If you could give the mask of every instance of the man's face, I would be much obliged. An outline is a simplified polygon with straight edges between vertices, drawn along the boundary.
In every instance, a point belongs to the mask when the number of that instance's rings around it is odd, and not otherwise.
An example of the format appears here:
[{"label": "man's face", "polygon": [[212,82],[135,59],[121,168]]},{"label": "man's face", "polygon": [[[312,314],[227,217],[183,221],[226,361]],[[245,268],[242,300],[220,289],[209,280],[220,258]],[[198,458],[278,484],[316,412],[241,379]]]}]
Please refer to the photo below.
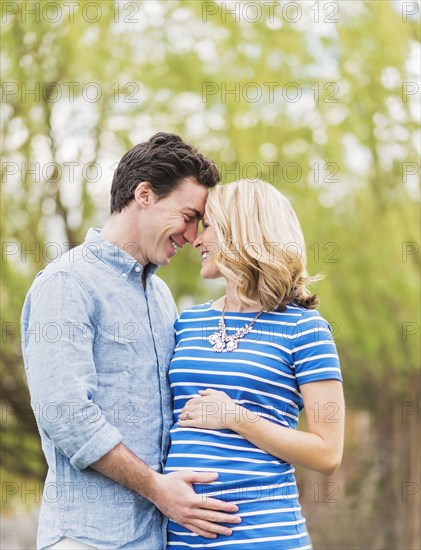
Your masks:
[{"label": "man's face", "polygon": [[176,253],[186,242],[193,243],[197,236],[199,220],[203,217],[208,190],[205,186],[199,184],[195,178],[189,177],[181,181],[177,188],[166,197],[148,205],[141,232],[141,246],[142,264],[152,263],[165,266]]}]

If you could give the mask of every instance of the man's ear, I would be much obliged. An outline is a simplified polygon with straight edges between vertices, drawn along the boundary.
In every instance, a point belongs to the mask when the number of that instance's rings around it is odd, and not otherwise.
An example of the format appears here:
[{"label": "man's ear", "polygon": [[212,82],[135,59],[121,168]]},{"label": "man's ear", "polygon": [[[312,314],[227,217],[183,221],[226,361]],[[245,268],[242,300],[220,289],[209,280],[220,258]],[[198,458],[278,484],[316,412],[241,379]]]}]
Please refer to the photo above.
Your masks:
[{"label": "man's ear", "polygon": [[134,199],[137,205],[142,208],[146,207],[151,204],[155,202],[156,200],[155,194],[152,189],[149,182],[145,181],[141,181],[143,182],[139,183],[134,192]]}]

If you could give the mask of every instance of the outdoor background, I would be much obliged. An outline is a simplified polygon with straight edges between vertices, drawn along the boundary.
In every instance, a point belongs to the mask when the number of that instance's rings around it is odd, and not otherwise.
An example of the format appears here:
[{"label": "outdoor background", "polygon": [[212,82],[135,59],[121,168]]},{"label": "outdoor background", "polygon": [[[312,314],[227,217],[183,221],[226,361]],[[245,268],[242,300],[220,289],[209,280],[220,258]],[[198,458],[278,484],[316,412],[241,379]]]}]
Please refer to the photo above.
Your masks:
[{"label": "outdoor background", "polygon": [[[54,1],[2,2],[2,219],[2,301],[1,451],[2,549],[34,548],[36,521],[45,469],[36,426],[31,412],[20,347],[19,315],[26,292],[39,269],[82,240],[89,226],[101,226],[108,217],[110,184],[116,164],[128,149],[160,130],[178,133],[219,164],[223,181],[260,177],[282,190],[293,201],[306,237],[310,272],[327,275],[317,288],[321,301],[320,311],[331,323],[342,362],[347,408],[346,445],[343,465],[331,479],[303,469],[297,472],[303,506],[315,549],[403,550],[420,548],[419,323],[420,228],[419,161],[420,139],[420,2],[364,1],[266,1],[262,2],[150,1]],[[200,281],[198,253],[186,246],[160,274],[168,283],[180,308],[221,295],[223,286]]]}]

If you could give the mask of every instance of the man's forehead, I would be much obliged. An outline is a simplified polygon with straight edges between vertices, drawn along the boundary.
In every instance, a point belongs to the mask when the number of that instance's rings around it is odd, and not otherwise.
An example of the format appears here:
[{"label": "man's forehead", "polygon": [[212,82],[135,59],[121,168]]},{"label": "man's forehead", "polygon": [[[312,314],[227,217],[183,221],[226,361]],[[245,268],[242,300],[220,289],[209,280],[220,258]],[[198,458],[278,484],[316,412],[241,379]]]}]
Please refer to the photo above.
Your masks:
[{"label": "man's forehead", "polygon": [[183,210],[187,210],[200,219],[202,218],[204,213],[206,200],[208,195],[208,188],[205,186],[199,183],[194,179],[186,178],[178,188],[178,194],[179,203]]}]

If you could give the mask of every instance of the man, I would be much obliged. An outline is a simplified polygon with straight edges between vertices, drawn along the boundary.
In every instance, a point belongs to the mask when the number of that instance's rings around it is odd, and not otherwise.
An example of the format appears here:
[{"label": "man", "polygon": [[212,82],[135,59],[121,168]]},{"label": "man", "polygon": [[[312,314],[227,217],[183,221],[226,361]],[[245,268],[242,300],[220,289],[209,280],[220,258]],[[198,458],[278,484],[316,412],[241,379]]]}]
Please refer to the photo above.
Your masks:
[{"label": "man", "polygon": [[176,307],[167,286],[154,274],[158,266],[167,264],[182,246],[196,238],[198,223],[203,215],[208,189],[218,183],[219,175],[216,166],[176,135],[159,133],[146,142],[136,146],[124,155],[114,175],[111,192],[111,216],[101,231],[90,229],[85,241],[39,274],[27,295],[22,316],[24,361],[33,405],[41,436],[43,449],[49,466],[39,520],[38,548],[83,548],[157,550],[165,548],[166,515],[195,532],[214,538],[216,533],[231,534],[221,522],[238,523],[237,506],[212,499],[204,500],[193,491],[192,484],[213,482],[218,475],[210,473],[178,472],[165,475],[161,473],[168,449],[172,410],[166,371],[174,348],[173,322],[176,316]]}]

